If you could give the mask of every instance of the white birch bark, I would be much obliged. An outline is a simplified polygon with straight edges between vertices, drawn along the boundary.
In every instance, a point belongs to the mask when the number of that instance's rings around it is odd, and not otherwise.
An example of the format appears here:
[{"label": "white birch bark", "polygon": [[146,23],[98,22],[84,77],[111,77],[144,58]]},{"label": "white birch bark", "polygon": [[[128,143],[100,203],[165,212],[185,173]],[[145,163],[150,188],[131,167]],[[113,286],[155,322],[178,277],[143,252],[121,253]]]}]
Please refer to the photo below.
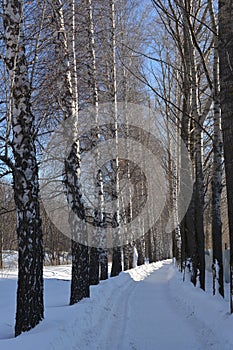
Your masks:
[{"label": "white birch bark", "polygon": [[111,99],[112,106],[111,111],[112,124],[114,129],[114,133],[115,147],[117,156],[114,162],[115,174],[115,179],[116,201],[116,205],[115,212],[112,225],[115,229],[115,233],[113,235],[113,260],[112,267],[111,276],[115,276],[119,274],[122,270],[121,259],[121,251],[119,237],[120,210],[119,193],[119,175],[118,142],[118,127],[117,104],[117,82],[116,59],[116,38],[115,15],[115,0],[109,0],[110,23],[111,37],[111,52],[110,63],[111,79],[110,83]]},{"label": "white birch bark", "polygon": [[[222,159],[223,153],[222,139],[221,122],[221,117],[219,95],[220,94],[219,87],[219,70],[218,47],[218,31],[217,20],[214,12],[212,0],[208,0],[208,7],[209,9],[214,38],[214,49],[213,72],[213,92],[214,116],[213,155],[214,153],[213,160],[212,189],[212,236],[213,258],[213,295],[216,291],[215,285],[218,284],[217,288],[220,294],[224,297],[223,267],[222,246],[222,233],[221,210],[222,177],[223,171],[223,163]],[[216,265],[218,265],[217,269],[218,271],[218,276],[216,276]]]},{"label": "white birch bark", "polygon": [[[59,98],[59,104],[63,112],[64,121],[68,118],[72,118],[73,122],[73,129],[71,132],[73,143],[68,157],[65,162],[65,182],[67,193],[67,198],[70,209],[69,221],[71,226],[72,238],[72,274],[71,287],[70,304],[73,304],[85,297],[89,297],[89,267],[88,244],[88,238],[84,223],[85,217],[85,212],[80,185],[81,160],[80,155],[80,147],[78,137],[78,100],[76,50],[75,43],[75,5],[74,0],[70,0],[68,4],[69,23],[68,34],[65,25],[63,6],[62,0],[56,0],[51,3],[53,10],[53,14],[56,31],[56,55],[58,60],[60,72],[59,72],[61,91]],[[82,244],[79,243],[81,240]]]},{"label": "white birch bark", "polygon": [[19,253],[18,262],[18,277],[17,302],[15,332],[16,336],[36,326],[43,318],[44,309],[43,302],[43,259],[42,232],[39,205],[39,196],[38,169],[36,155],[34,132],[34,117],[31,110],[31,89],[28,72],[28,67],[25,52],[25,41],[23,33],[23,4],[17,0],[5,0],[3,6],[3,13],[6,48],[6,55],[5,60],[12,90],[11,99],[11,106],[12,146],[15,164],[14,168],[13,177],[14,196],[17,215],[17,224],[18,246]]}]

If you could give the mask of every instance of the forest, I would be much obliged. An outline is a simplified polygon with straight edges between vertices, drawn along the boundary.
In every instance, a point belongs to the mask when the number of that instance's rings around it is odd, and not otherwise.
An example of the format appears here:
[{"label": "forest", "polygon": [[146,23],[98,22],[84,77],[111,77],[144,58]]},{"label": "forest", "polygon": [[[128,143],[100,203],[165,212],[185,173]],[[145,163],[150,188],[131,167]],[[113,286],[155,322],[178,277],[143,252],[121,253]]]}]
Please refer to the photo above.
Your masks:
[{"label": "forest", "polygon": [[173,258],[184,279],[189,275],[194,286],[205,291],[206,255],[211,254],[213,293],[225,298],[224,281],[224,254],[229,256],[228,263],[230,290],[230,312],[233,313],[233,57],[233,0],[227,0],[50,0],[1,0],[0,11],[0,143],[0,269],[4,268],[4,252],[18,251],[18,273],[15,336],[34,328],[44,317],[44,291],[43,266],[72,263],[69,305],[76,304],[84,298],[91,298],[90,287],[108,278],[108,263],[111,262],[111,278],[135,266],[135,251],[138,265]]}]

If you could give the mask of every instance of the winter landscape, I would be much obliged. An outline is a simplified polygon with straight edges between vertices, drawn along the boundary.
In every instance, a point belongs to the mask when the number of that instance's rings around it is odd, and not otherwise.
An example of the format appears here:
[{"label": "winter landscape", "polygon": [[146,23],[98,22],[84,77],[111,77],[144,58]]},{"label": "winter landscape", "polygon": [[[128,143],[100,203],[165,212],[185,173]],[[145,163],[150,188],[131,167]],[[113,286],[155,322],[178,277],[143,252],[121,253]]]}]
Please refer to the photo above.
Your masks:
[{"label": "winter landscape", "polygon": [[0,328],[0,350],[226,350],[233,350],[233,42],[233,0],[0,0]]},{"label": "winter landscape", "polygon": [[206,292],[194,288],[191,282],[182,282],[182,276],[174,266],[171,259],[159,262],[140,266],[122,273],[117,277],[100,283],[100,285],[91,287],[91,299],[86,299],[74,306],[68,306],[68,296],[71,273],[71,265],[44,267],[45,289],[45,320],[33,330],[14,339],[14,322],[16,282],[17,270],[8,268],[1,272],[0,284],[1,288],[0,349],[9,350],[22,349],[26,350],[37,349],[53,350],[75,349],[100,350],[117,349],[130,350],[153,349],[166,350],[170,349],[215,350],[229,350],[233,348],[233,337],[232,333],[233,319],[229,312],[229,303],[218,296],[211,296],[211,275],[207,275],[209,284]]}]

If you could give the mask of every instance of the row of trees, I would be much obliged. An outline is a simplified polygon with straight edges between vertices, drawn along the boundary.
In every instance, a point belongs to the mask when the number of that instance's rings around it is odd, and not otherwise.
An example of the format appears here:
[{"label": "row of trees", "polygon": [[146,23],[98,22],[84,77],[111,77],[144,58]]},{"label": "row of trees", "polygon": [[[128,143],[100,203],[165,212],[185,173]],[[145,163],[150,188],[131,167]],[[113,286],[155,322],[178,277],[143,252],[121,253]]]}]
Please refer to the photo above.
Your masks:
[{"label": "row of trees", "polygon": [[[97,118],[99,103],[109,101],[114,107],[112,111],[115,126],[117,121],[117,99],[141,102],[146,94],[143,85],[127,70],[127,66],[136,71],[141,69],[142,59],[133,55],[129,45],[137,45],[142,48],[143,42],[138,40],[146,9],[142,12],[137,1],[124,1],[117,3],[116,9],[114,1],[103,2],[98,0],[93,4],[91,0],[80,3],[76,1],[43,1],[26,3],[16,0],[2,1],[1,44],[1,72],[4,84],[1,93],[1,164],[2,176],[7,176],[7,182],[12,173],[14,199],[17,218],[16,223],[18,242],[18,280],[15,336],[30,329],[44,318],[43,288],[43,249],[41,211],[39,197],[39,178],[38,163],[44,148],[47,144],[49,135],[59,123],[70,118],[73,122],[71,136],[74,141],[69,155],[65,162],[63,181],[65,185],[68,204],[72,211],[69,218],[71,230],[72,272],[70,303],[72,304],[88,296],[90,283],[98,283],[99,278],[107,278],[107,250],[93,248],[89,250],[86,242],[79,243],[75,237],[81,233],[76,231],[78,227],[74,213],[86,220],[86,212],[81,199],[82,195],[79,183],[80,171],[80,142],[77,138],[78,116],[80,109],[94,105]],[[112,276],[116,276],[122,269],[120,248],[114,246],[112,253]],[[125,254],[125,268],[132,267],[132,242],[128,242],[131,249],[131,258]],[[119,212],[112,219],[112,225],[118,226]],[[119,160],[115,158],[113,168],[118,169]],[[113,127],[114,138],[117,143],[117,129]],[[135,18],[142,24],[134,23]],[[99,263],[102,269],[99,275]],[[114,177],[115,172],[110,170]]]},{"label": "row of trees", "polygon": [[[91,222],[96,241],[107,241],[103,230],[109,225],[113,229],[112,267],[111,276],[116,276],[124,269],[133,268],[133,244],[138,248],[138,264],[143,264],[146,256],[150,262],[169,257],[173,254],[183,271],[189,263],[193,285],[199,281],[201,288],[205,290],[205,239],[209,230],[209,216],[211,220],[213,259],[213,290],[224,296],[222,252],[222,216],[226,206],[221,198],[224,179],[221,116],[223,121],[224,151],[229,214],[231,261],[233,267],[232,213],[231,138],[231,86],[232,82],[231,63],[231,16],[232,2],[219,1],[219,9],[215,0],[201,1],[187,0],[149,1],[142,4],[136,0],[84,0],[60,0],[23,2],[19,0],[4,0],[1,5],[1,75],[3,83],[1,87],[1,138],[1,175],[7,182],[12,175],[19,254],[19,270],[15,335],[31,329],[44,318],[43,290],[43,237],[44,225],[57,232],[46,216],[39,198],[39,164],[49,142],[49,137],[58,125],[69,120],[70,129],[68,135],[73,142],[63,166],[62,180],[58,192],[64,190],[70,210],[69,215],[72,261],[72,273],[70,305],[90,295],[90,285],[108,277],[108,251],[105,246],[88,248],[86,222]],[[141,233],[133,243],[135,233],[126,231],[126,238],[122,247],[119,240],[121,224],[131,223],[139,212],[153,187],[145,176],[142,161],[139,168],[133,163],[118,156],[122,138],[131,136],[141,144],[150,144],[163,165],[167,193],[165,203],[159,219],[155,219],[156,205],[156,195],[147,214],[153,223],[148,231],[140,221]],[[98,169],[95,194],[98,203],[96,212],[88,210],[81,184],[82,166],[85,152],[110,139],[114,141],[116,156]],[[126,117],[124,128],[119,124],[119,101],[126,107],[131,102],[149,107],[152,112],[152,128],[162,125],[161,136],[166,139],[166,149],[160,152],[158,144],[149,138],[149,134],[131,127]],[[93,116],[90,132],[79,136],[80,112],[92,106]],[[128,182],[134,183],[134,190],[129,186],[127,207],[121,204],[120,185],[124,175]],[[101,127],[101,103],[110,102],[109,124]],[[190,204],[183,219],[182,203],[186,202],[192,176],[194,184]],[[110,201],[115,202],[115,211],[109,218],[104,207]],[[189,152],[190,164],[185,152],[181,152],[180,136]],[[95,167],[100,161],[101,155],[98,149],[95,158]],[[11,210],[2,202],[4,216]],[[138,157],[142,158],[138,146]]]},{"label": "row of trees", "polygon": [[[156,66],[157,74],[160,78],[157,84],[159,90],[155,90],[151,81],[146,81],[160,98],[158,108],[175,123],[189,151],[192,167],[194,183],[193,194],[189,208],[180,226],[181,242],[181,251],[175,248],[178,260],[181,260],[181,269],[185,268],[186,261],[190,265],[191,260],[192,282],[196,285],[198,276],[201,288],[205,290],[205,261],[204,257],[205,243],[205,234],[208,228],[208,211],[211,210],[211,220],[213,259],[213,293],[218,289],[220,294],[224,296],[222,252],[222,215],[225,211],[221,196],[223,187],[223,149],[221,123],[221,113],[223,109],[220,103],[220,83],[219,64],[220,44],[223,39],[219,38],[218,17],[218,5],[216,1],[193,1],[153,1],[157,14],[157,19],[162,25],[163,42],[153,42],[158,54],[159,59],[155,58],[158,63]],[[180,189],[185,197],[185,180],[181,177]],[[179,177],[174,167],[170,174]],[[185,165],[186,159],[181,159],[181,168]],[[155,73],[153,78],[157,80]]]}]

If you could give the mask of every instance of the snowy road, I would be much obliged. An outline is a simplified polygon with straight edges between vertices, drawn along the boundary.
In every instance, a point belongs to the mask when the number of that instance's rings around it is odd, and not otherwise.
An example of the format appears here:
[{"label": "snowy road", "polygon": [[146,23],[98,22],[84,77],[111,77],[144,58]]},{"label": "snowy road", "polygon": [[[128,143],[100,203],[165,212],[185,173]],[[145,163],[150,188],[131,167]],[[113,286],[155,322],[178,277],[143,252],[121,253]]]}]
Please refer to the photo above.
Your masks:
[{"label": "snowy road", "polygon": [[144,265],[120,274],[120,276],[101,282],[100,285],[91,287],[91,298],[82,301],[76,305],[68,306],[70,280],[70,266],[45,268],[45,320],[38,325],[35,329],[16,338],[13,338],[16,281],[10,273],[8,278],[0,279],[1,294],[0,303],[0,350],[120,350],[233,350],[233,317],[228,312],[228,303],[219,297],[214,297],[194,287],[189,282],[183,283],[181,274],[175,269],[170,260],[156,263]]},{"label": "snowy road", "polygon": [[174,270],[172,266],[164,264],[161,268],[156,270],[143,280],[138,282],[132,282],[130,286],[127,286],[127,291],[122,290],[118,296],[112,300],[112,306],[106,327],[100,332],[98,338],[102,341],[89,344],[90,349],[139,350],[167,350],[171,349],[188,350],[206,350],[210,349],[215,350],[220,350],[225,349],[223,344],[220,344],[211,331],[206,328],[202,328],[201,323],[194,318],[190,318],[173,298],[170,284],[169,282]]},{"label": "snowy road", "polygon": [[172,302],[170,293],[169,284],[170,267],[164,267],[154,272],[144,280],[138,283],[130,296],[127,313],[128,313],[128,320],[126,323],[125,333],[123,339],[123,343],[120,348],[125,350],[130,349],[151,349],[166,350],[175,348],[180,350],[195,349],[204,349],[197,336],[196,330],[190,322],[188,322],[184,314],[179,313],[178,306]]}]

